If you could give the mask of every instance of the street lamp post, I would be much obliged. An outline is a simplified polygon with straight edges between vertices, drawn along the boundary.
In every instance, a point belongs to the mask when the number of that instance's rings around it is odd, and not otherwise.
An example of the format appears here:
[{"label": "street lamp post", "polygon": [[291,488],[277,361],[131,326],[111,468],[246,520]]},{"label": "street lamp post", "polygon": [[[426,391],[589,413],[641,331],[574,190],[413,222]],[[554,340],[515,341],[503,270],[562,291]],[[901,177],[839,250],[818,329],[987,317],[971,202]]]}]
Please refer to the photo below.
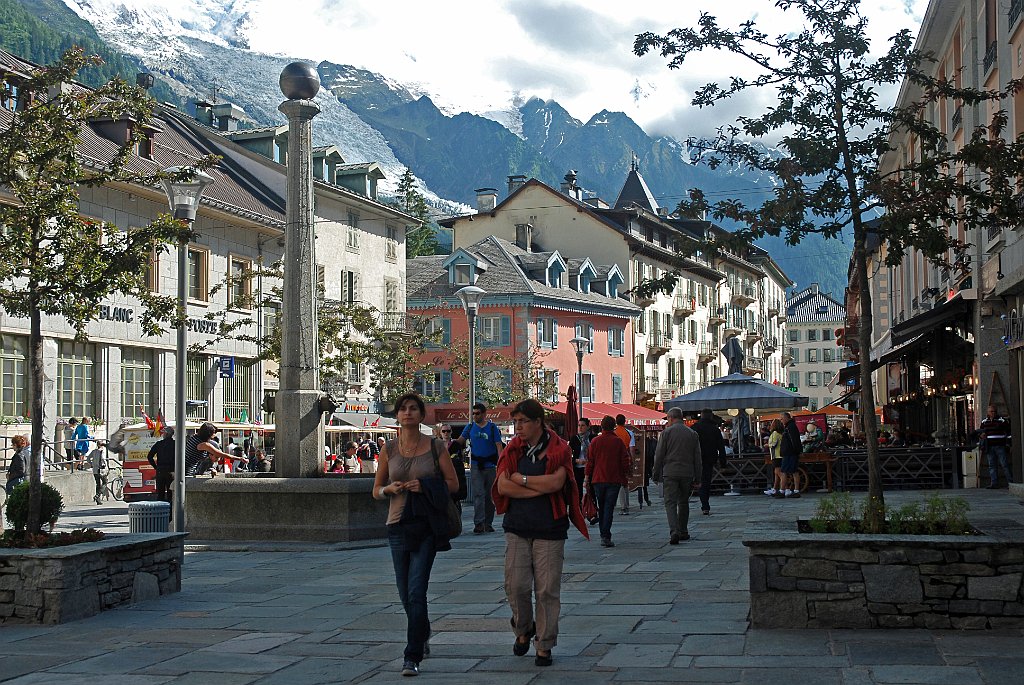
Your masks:
[{"label": "street lamp post", "polygon": [[[187,314],[188,278],[188,238],[181,238],[178,245],[178,303],[182,319],[179,323],[176,342],[175,415],[175,479],[173,513],[173,527],[175,532],[185,532],[184,504],[186,399],[185,394],[187,358],[185,318]],[[191,229],[194,222],[204,189],[214,180],[202,171],[195,170],[183,180],[174,180],[187,170],[180,167],[171,167],[164,170],[168,177],[162,179],[161,183],[166,194],[175,219],[186,221]]]},{"label": "street lamp post", "polygon": [[574,338],[570,341],[576,349],[576,354],[578,365],[577,392],[579,407],[579,419],[584,418],[583,409],[582,380],[582,364],[585,351],[589,351],[590,341],[586,337],[579,336]]},{"label": "street lamp post", "polygon": [[469,332],[469,420],[473,420],[471,414],[473,405],[476,403],[475,372],[476,342],[476,320],[482,298],[485,292],[482,288],[470,285],[462,288],[456,294],[462,303],[467,316]]}]

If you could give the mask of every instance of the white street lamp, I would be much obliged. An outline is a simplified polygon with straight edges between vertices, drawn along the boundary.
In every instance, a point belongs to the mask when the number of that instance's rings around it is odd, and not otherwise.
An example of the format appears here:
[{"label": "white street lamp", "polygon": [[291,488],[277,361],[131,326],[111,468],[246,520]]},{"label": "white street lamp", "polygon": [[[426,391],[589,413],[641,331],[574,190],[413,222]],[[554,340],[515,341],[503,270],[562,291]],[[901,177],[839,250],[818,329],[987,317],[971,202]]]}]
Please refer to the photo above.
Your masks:
[{"label": "white street lamp", "polygon": [[[582,378],[582,366],[584,353],[589,351],[590,345],[589,339],[579,336],[574,338],[570,341],[576,349],[576,354],[578,365],[578,371],[577,390],[579,409],[579,419],[584,418],[583,411]],[[565,428],[568,432],[569,427]]]},{"label": "white street lamp", "polygon": [[[173,527],[175,532],[185,532],[184,508],[186,413],[185,385],[187,360],[185,320],[181,320],[177,333],[176,366],[175,455],[175,479],[173,513]],[[160,180],[175,218],[186,221],[190,228],[195,220],[204,189],[213,182],[213,178],[201,171],[193,170],[189,176],[178,180],[173,180],[188,169],[176,166],[163,170],[169,177]],[[188,238],[181,238],[178,247],[178,302],[182,317],[187,317],[188,273]]]},{"label": "white street lamp", "polygon": [[486,291],[476,286],[470,285],[462,288],[455,293],[462,302],[467,317],[469,330],[469,420],[472,420],[472,407],[476,403],[475,370],[476,342],[476,321],[481,301]]}]

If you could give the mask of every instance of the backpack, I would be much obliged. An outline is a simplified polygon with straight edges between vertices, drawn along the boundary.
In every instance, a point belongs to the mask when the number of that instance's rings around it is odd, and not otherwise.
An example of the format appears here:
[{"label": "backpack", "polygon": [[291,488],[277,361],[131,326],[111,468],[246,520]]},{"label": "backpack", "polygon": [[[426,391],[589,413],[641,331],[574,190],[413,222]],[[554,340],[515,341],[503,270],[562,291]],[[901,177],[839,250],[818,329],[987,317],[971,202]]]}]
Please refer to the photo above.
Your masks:
[{"label": "backpack", "polygon": [[372,453],[369,445],[364,443],[364,444],[358,447],[356,455],[360,461],[366,461],[372,459]]}]

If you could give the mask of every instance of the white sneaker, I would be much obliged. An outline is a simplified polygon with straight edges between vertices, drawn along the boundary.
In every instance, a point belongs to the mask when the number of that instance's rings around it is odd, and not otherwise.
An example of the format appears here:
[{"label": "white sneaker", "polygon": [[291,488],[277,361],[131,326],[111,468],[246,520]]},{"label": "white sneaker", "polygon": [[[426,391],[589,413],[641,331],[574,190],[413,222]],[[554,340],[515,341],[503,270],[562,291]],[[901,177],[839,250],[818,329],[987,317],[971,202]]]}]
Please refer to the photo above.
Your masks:
[{"label": "white sneaker", "polygon": [[764,494],[770,496],[776,494],[776,490],[773,488],[769,488],[771,489],[764,490]]},{"label": "white sneaker", "polygon": [[793,493],[794,492],[790,489],[786,489],[783,494],[787,497],[791,496]]}]

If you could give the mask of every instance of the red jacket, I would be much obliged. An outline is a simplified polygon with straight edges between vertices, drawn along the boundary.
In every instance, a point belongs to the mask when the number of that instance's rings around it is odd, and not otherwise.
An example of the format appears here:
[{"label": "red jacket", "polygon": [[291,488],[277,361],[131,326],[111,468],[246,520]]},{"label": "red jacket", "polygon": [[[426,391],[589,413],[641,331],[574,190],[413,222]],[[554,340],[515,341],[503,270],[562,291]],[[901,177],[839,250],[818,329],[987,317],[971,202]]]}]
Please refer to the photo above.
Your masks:
[{"label": "red jacket", "polygon": [[[567,515],[575,527],[589,540],[588,528],[580,507],[580,497],[574,477],[572,465],[572,455],[568,443],[548,428],[550,438],[546,452],[547,462],[545,474],[551,474],[561,467],[567,473],[563,490],[549,495],[554,518],[558,519]],[[507,511],[510,498],[498,492],[498,480],[502,474],[509,476],[518,470],[518,462],[524,452],[524,441],[517,435],[506,445],[499,458],[496,477],[491,492],[497,514],[503,514]]]},{"label": "red jacket", "polygon": [[592,440],[588,448],[585,475],[592,483],[614,484],[627,485],[632,466],[629,452],[615,432],[603,432]]}]

